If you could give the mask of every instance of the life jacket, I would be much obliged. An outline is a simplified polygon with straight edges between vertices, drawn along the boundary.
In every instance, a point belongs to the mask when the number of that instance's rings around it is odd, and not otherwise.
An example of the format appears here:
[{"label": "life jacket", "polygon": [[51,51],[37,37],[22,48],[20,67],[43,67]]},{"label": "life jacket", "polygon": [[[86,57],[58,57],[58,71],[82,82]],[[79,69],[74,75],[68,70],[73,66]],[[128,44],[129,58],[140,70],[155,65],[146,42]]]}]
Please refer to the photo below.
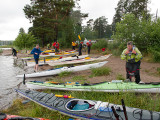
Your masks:
[{"label": "life jacket", "polygon": [[72,46],[76,46],[76,43],[74,42],[72,42]]},{"label": "life jacket", "polygon": [[87,46],[91,46],[93,44],[91,42],[87,42],[86,44]]}]

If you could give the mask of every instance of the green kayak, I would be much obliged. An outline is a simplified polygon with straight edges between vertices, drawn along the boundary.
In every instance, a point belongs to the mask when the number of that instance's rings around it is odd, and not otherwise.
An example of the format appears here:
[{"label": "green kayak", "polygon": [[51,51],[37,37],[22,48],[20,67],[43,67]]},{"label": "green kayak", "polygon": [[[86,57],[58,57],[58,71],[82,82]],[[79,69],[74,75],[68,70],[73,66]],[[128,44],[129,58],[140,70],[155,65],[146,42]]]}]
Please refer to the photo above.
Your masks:
[{"label": "green kayak", "polygon": [[124,82],[120,80],[114,80],[110,82],[97,83],[95,84],[66,84],[61,83],[57,84],[50,82],[45,82],[35,81],[27,82],[26,85],[28,88],[33,89],[49,89],[60,90],[77,91],[89,91],[110,92],[114,92],[129,91],[134,92],[151,93],[160,93],[160,84],[158,83],[154,83],[144,84],[146,83],[141,84],[137,84],[133,82]]}]

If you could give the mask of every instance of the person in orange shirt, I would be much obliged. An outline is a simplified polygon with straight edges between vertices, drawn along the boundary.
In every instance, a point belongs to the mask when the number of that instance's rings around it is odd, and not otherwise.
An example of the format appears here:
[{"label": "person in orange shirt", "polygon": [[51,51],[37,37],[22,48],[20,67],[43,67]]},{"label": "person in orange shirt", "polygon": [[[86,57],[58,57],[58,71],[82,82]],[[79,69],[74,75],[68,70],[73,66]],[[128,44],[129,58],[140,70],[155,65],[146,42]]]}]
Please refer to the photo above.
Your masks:
[{"label": "person in orange shirt", "polygon": [[92,46],[91,40],[88,40],[90,41],[86,43],[88,50],[88,54],[90,54],[91,44]]},{"label": "person in orange shirt", "polygon": [[76,44],[74,40],[72,43],[72,50],[75,50],[75,48],[77,44]]}]

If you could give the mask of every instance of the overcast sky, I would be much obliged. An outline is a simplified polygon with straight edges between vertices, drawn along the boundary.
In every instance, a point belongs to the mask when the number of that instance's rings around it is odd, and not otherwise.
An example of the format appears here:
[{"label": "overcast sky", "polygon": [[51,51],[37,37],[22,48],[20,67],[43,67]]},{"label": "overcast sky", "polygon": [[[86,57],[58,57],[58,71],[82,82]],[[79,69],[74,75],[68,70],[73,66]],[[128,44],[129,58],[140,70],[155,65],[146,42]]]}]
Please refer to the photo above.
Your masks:
[{"label": "overcast sky", "polygon": [[[26,4],[30,4],[30,0],[1,0],[0,9],[0,40],[15,40],[16,36],[17,37],[19,30],[21,27],[24,28],[25,32],[28,32],[28,28],[32,26],[31,24],[30,24],[28,19],[26,19],[24,14],[23,9]],[[81,0],[80,3],[82,13],[89,13],[89,17],[84,21],[86,21],[90,19],[94,19],[94,20],[99,17],[104,16],[109,19],[108,20],[109,24],[113,23],[112,22],[113,17],[115,13],[115,9],[119,0]],[[156,11],[159,7],[159,11],[158,16],[160,16],[160,9],[159,4],[160,6],[160,0],[150,0],[151,2],[149,6],[149,8],[154,15],[156,14]]]}]

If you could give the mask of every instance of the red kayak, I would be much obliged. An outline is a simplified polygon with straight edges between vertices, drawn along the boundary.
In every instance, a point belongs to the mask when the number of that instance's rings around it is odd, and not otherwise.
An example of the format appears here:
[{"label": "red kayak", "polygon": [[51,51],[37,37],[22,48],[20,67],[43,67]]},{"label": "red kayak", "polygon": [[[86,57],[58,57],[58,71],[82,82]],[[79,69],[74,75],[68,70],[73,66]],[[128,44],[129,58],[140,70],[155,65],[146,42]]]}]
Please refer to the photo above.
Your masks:
[{"label": "red kayak", "polygon": [[48,120],[50,119],[38,118],[24,117],[19,116],[15,115],[7,115],[3,113],[0,113],[0,120]]}]

